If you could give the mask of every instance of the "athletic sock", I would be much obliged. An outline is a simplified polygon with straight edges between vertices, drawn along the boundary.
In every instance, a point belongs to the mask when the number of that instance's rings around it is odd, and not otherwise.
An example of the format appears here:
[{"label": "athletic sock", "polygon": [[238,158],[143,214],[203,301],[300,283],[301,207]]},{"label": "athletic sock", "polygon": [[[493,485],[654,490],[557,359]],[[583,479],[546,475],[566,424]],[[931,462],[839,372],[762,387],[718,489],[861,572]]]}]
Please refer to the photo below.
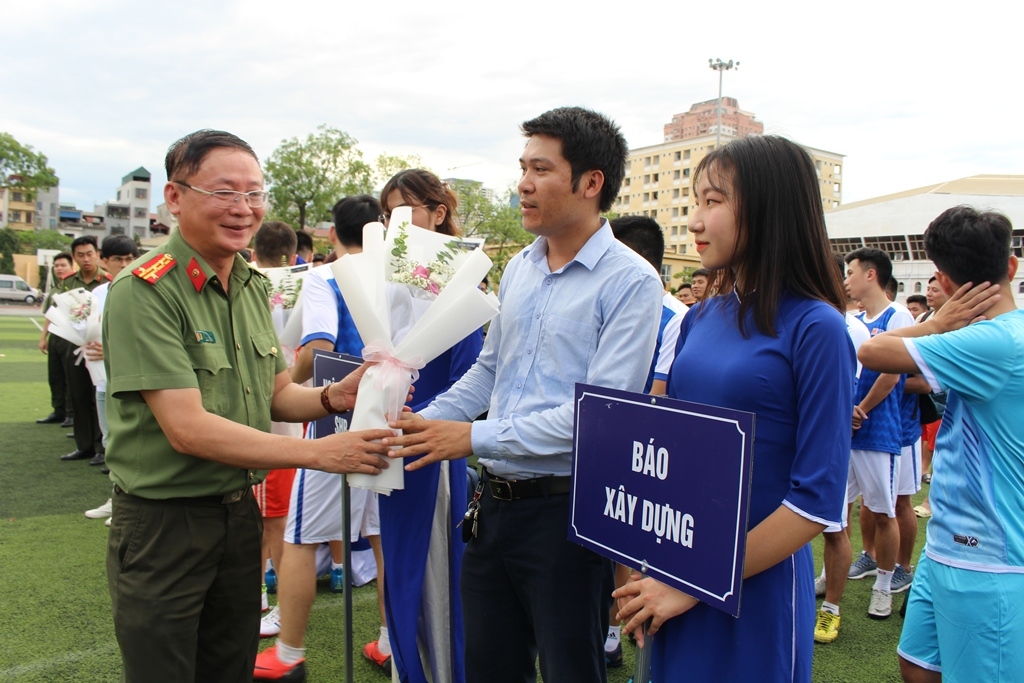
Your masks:
[{"label": "athletic sock", "polygon": [[619,645],[621,633],[621,625],[615,625],[609,627],[604,649],[606,653],[611,653],[615,651]]},{"label": "athletic sock", "polygon": [[336,563],[332,561],[332,570],[338,570],[343,568],[343,563]]},{"label": "athletic sock", "polygon": [[835,604],[826,601],[822,603],[820,611],[827,612],[836,616],[839,616],[839,606]]},{"label": "athletic sock", "polygon": [[380,629],[380,636],[378,642],[378,650],[383,654],[388,656],[392,655],[388,630],[387,626],[382,626]]},{"label": "athletic sock", "polygon": [[824,565],[821,571],[820,576],[819,578],[824,579],[826,578],[826,573]]},{"label": "athletic sock", "polygon": [[879,568],[877,571],[877,576],[873,588],[887,592],[891,592],[891,582],[894,571],[889,571]]},{"label": "athletic sock", "polygon": [[305,653],[305,649],[300,647],[291,647],[285,644],[278,638],[276,646],[277,657],[282,664],[289,665],[293,664],[304,658]]}]

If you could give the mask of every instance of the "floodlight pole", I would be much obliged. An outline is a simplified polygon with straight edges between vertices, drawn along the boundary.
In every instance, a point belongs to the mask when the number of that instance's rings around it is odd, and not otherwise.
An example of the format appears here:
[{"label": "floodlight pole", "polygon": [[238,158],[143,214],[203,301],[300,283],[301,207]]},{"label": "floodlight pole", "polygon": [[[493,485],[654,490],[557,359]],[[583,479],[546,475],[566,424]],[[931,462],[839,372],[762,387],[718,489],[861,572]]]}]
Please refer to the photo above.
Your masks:
[{"label": "floodlight pole", "polygon": [[716,133],[716,150],[721,146],[721,126],[722,104],[723,74],[725,70],[730,70],[739,66],[739,61],[734,62],[731,60],[724,62],[720,59],[713,60],[709,58],[709,67],[719,72],[719,87],[716,111],[717,116]]}]

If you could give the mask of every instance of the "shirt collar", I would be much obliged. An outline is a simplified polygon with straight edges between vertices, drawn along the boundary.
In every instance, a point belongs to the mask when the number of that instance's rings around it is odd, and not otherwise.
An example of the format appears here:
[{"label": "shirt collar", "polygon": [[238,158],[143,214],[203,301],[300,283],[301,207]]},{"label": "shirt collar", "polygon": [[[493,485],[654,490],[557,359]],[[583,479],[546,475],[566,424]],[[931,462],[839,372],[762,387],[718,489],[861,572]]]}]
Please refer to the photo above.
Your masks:
[{"label": "shirt collar", "polygon": [[[608,221],[602,217],[601,227],[588,240],[576,255],[574,259],[561,268],[562,271],[574,262],[578,262],[589,270],[593,270],[615,240],[612,230]],[[547,251],[547,237],[541,236],[532,244],[524,249],[523,256],[536,264],[546,257]]]},{"label": "shirt collar", "polygon": [[[208,263],[181,237],[179,232],[174,232],[166,244],[165,250],[173,256],[186,271],[186,275],[196,289],[197,293],[201,293],[210,282],[219,279],[216,273]],[[232,266],[231,279],[236,281],[243,286],[246,286],[257,271],[250,266],[241,256],[236,254]],[[199,268],[201,274],[196,276],[189,270]]]}]

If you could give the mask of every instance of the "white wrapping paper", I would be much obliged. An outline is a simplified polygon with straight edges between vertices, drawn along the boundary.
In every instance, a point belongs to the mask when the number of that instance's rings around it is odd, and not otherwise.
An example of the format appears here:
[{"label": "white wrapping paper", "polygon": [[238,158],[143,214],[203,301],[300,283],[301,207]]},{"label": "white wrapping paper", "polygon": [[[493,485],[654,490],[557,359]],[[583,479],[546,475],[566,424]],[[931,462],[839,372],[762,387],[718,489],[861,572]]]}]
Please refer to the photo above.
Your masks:
[{"label": "white wrapping paper", "polygon": [[311,268],[311,263],[293,266],[258,269],[270,279],[270,303],[272,319],[284,353],[290,365],[301,340],[302,305],[301,292],[304,279]]},{"label": "white wrapping paper", "polygon": [[[385,361],[370,368],[362,378],[350,429],[354,431],[387,427],[388,421],[397,418],[417,369],[443,353],[498,314],[499,303],[495,295],[482,293],[477,286],[491,268],[491,262],[481,248],[470,253],[453,250],[451,237],[411,226],[411,207],[399,207],[394,211],[386,239],[381,223],[368,224],[364,229],[363,253],[344,256],[331,265],[337,283],[365,345],[364,357]],[[386,494],[404,487],[403,460],[396,460],[380,475],[349,475],[348,484]],[[413,300],[413,309],[423,310],[407,333],[397,329],[392,336],[389,308],[402,298],[388,288],[406,289]]]},{"label": "white wrapping paper", "polygon": [[49,332],[64,339],[76,347],[75,353],[80,357],[75,363],[85,362],[94,386],[106,380],[103,360],[91,361],[84,359],[84,345],[93,341],[100,341],[102,336],[101,317],[101,307],[91,292],[82,287],[66,292],[54,295],[52,299],[52,305],[44,315],[50,323]]}]

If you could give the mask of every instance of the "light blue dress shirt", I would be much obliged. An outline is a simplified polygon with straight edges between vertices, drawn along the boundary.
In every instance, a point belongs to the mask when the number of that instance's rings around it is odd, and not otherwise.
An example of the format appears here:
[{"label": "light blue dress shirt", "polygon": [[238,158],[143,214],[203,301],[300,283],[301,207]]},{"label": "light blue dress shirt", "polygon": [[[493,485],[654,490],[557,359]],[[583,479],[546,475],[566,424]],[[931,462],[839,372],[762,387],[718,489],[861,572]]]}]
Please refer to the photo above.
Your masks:
[{"label": "light blue dress shirt", "polygon": [[471,369],[451,388],[420,413],[424,418],[469,421],[489,410],[488,418],[472,424],[472,446],[481,463],[495,475],[516,479],[569,474],[571,466],[575,383],[641,392],[651,364],[660,322],[663,289],[660,277],[646,261],[614,238],[609,224],[605,221],[569,264],[552,273],[547,263],[547,240],[542,236],[510,261],[500,283],[501,314],[491,323],[481,354]]}]

